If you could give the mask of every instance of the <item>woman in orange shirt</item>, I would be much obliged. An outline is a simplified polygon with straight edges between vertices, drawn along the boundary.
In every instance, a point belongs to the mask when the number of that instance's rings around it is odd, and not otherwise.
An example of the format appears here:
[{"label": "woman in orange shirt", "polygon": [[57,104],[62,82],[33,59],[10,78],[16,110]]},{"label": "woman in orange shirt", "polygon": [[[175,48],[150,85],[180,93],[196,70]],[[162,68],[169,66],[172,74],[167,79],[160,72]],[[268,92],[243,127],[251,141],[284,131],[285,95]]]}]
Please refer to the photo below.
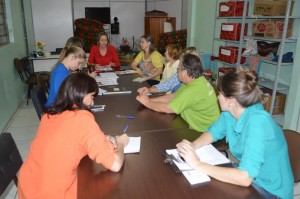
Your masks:
[{"label": "woman in orange shirt", "polygon": [[29,154],[21,168],[19,176],[18,193],[19,199],[41,198],[45,199],[62,198],[60,199],[70,198],[74,199],[77,198],[77,169],[81,159],[87,155],[93,160],[102,165],[111,171],[118,172],[123,165],[124,157],[123,149],[128,144],[128,137],[125,133],[121,136],[111,137],[105,136],[97,124],[93,115],[90,111],[90,106],[94,105],[93,98],[98,94],[98,87],[96,81],[91,77],[83,73],[74,73],[64,80],[59,91],[57,99],[52,106],[48,107],[46,113],[42,118],[37,134],[32,143]]}]

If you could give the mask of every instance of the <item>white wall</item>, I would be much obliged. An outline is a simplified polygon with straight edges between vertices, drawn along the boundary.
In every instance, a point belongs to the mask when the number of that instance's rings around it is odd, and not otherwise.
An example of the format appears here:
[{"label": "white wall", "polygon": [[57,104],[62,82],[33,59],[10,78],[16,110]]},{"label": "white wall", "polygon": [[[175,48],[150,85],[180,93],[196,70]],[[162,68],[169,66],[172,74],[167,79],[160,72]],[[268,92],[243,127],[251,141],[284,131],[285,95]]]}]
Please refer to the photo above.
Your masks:
[{"label": "white wall", "polygon": [[[184,0],[148,0],[147,7],[147,11],[157,10],[167,12],[169,17],[176,17],[176,30],[178,30],[182,29],[182,22],[181,20],[183,12],[182,5],[182,1]],[[187,16],[187,13],[186,14]]]},{"label": "white wall", "polygon": [[116,35],[111,35],[111,43],[117,47],[119,47],[123,37],[127,37],[130,45],[132,45],[132,37],[138,38],[144,34],[144,22],[145,4],[145,0],[122,0],[114,1],[116,0],[104,1],[97,1],[77,0],[73,0],[74,14],[74,20],[78,18],[85,18],[85,7],[111,7],[111,20],[113,23],[113,17],[117,17],[119,22],[119,26],[120,34]]},{"label": "white wall", "polygon": [[[45,50],[48,51],[55,51],[55,48],[63,47],[67,39],[71,36],[73,36],[73,30],[74,28],[73,23],[76,18],[85,18],[85,7],[111,7],[111,18],[118,17],[120,26],[120,34],[111,36],[112,44],[119,48],[122,37],[128,37],[129,45],[132,46],[132,36],[137,41],[144,33],[145,0],[50,0],[31,0],[35,41],[42,41],[46,43]],[[176,29],[178,30],[186,27],[186,21],[182,22],[182,16],[186,20],[187,12],[186,5],[188,0],[147,0],[147,11],[156,10],[167,12],[169,17],[176,17]]]},{"label": "white wall", "polygon": [[45,46],[44,50],[49,52],[51,51],[55,51],[56,48],[63,47],[66,41],[69,37],[73,36],[73,28],[72,5],[72,0],[31,0],[34,32],[35,38],[35,42],[45,42]]}]

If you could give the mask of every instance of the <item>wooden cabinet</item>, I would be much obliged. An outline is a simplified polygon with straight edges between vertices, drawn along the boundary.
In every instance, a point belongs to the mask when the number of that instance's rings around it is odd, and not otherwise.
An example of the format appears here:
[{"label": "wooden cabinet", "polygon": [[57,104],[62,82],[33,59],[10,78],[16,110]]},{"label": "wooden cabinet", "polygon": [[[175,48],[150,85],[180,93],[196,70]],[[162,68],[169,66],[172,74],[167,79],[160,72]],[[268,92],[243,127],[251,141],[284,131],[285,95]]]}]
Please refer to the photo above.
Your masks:
[{"label": "wooden cabinet", "polygon": [[169,22],[172,24],[173,30],[176,30],[176,19],[175,17],[159,16],[146,16],[145,19],[145,23],[144,21],[145,26],[144,28],[145,34],[149,34],[153,36],[155,44],[158,42],[160,34],[164,32],[164,22]]}]

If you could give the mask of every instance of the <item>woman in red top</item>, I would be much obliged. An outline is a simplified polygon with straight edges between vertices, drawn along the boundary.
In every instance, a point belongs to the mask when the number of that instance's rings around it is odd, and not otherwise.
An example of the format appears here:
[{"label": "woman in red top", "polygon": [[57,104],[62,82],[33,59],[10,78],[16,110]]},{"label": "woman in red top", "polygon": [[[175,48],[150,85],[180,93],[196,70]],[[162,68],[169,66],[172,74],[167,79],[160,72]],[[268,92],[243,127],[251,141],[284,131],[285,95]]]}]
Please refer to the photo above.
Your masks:
[{"label": "woman in red top", "polygon": [[73,73],[65,79],[61,86],[56,100],[53,105],[49,107],[43,116],[36,135],[31,145],[29,155],[22,166],[19,174],[18,191],[18,195],[19,199],[77,199],[77,168],[82,158],[88,155],[89,158],[102,165],[111,171],[118,172],[122,166],[124,161],[124,148],[128,142],[128,136],[124,134],[115,137],[107,136],[103,133],[90,110],[90,106],[94,105],[93,98],[98,94],[98,86],[95,80],[86,74],[82,73]]},{"label": "woman in red top", "polygon": [[90,64],[95,64],[96,68],[105,67],[112,67],[116,69],[119,69],[120,67],[120,62],[116,52],[115,46],[109,45],[109,42],[107,34],[104,32],[100,32],[97,38],[97,46],[92,46],[89,57],[88,62]]}]

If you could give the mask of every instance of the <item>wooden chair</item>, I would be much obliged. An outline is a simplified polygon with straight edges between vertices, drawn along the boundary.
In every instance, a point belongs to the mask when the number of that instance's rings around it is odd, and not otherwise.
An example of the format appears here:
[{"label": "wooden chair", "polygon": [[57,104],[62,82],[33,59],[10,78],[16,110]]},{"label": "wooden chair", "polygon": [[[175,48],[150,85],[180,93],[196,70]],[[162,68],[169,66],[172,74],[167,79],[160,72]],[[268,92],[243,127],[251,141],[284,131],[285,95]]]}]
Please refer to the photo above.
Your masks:
[{"label": "wooden chair", "polygon": [[20,154],[11,134],[9,133],[1,133],[0,136],[0,196],[1,196],[13,179],[16,186],[18,185],[17,171],[18,172],[23,162]]},{"label": "wooden chair", "polygon": [[44,90],[47,96],[48,96],[50,88],[50,83],[49,79],[45,78],[45,75],[43,74],[37,74],[37,84],[41,86]]},{"label": "wooden chair", "polygon": [[36,111],[39,118],[40,120],[44,112],[45,108],[45,104],[47,100],[47,96],[45,91],[41,85],[36,85],[31,91],[31,95],[32,101]]},{"label": "wooden chair", "polygon": [[17,71],[23,83],[28,84],[27,97],[27,104],[28,106],[28,101],[30,96],[30,92],[34,85],[35,85],[38,83],[37,79],[37,75],[41,75],[41,76],[44,80],[49,82],[50,80],[50,72],[45,71],[41,72],[34,72],[34,70],[31,64],[31,63],[27,57],[20,58],[22,59],[15,58],[14,61]]},{"label": "wooden chair", "polygon": [[30,96],[30,90],[31,90],[33,86],[37,84],[37,77],[35,73],[30,73],[25,66],[21,61],[20,59],[16,58],[15,57],[14,62],[15,66],[19,75],[21,80],[23,83],[28,85],[27,94],[27,106],[28,104],[28,100]]},{"label": "wooden chair", "polygon": [[294,182],[300,182],[300,133],[296,132],[297,131],[289,130],[285,129],[284,132],[285,137],[287,142],[289,154],[290,161],[294,177]]}]

